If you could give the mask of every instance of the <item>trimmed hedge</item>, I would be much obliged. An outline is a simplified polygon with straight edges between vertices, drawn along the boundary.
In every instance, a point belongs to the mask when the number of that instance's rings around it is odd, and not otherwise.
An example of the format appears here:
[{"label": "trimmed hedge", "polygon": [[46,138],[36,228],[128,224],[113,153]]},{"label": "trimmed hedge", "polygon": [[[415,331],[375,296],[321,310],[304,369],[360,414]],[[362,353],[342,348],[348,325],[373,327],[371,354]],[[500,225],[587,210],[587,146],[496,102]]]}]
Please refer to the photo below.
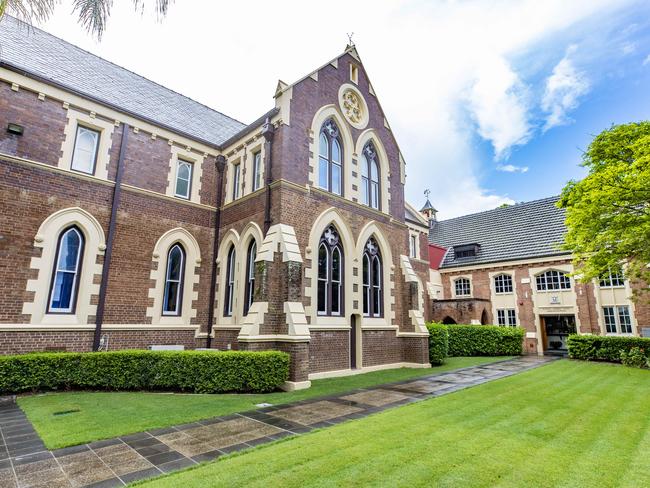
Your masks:
[{"label": "trimmed hedge", "polygon": [[267,392],[275,390],[288,379],[290,358],[286,353],[274,351],[253,352],[239,351],[129,351],[97,353],[38,353],[0,357],[0,392],[5,393],[67,389],[181,391],[200,393],[243,392]]},{"label": "trimmed hedge", "polygon": [[632,348],[637,347],[645,351],[646,355],[650,352],[650,338],[611,336],[581,335],[570,335],[567,342],[568,346],[569,358],[576,359],[594,361],[598,361],[621,362],[621,352],[629,352]]},{"label": "trimmed hedge", "polygon": [[448,355],[449,335],[447,327],[443,325],[434,323],[429,323],[427,327],[429,331],[429,349],[430,363],[433,365],[439,365],[443,364],[444,360]]},{"label": "trimmed hedge", "polygon": [[449,346],[448,350],[449,356],[502,356],[521,355],[524,335],[524,329],[520,327],[506,327],[490,325],[448,325],[449,339]]}]

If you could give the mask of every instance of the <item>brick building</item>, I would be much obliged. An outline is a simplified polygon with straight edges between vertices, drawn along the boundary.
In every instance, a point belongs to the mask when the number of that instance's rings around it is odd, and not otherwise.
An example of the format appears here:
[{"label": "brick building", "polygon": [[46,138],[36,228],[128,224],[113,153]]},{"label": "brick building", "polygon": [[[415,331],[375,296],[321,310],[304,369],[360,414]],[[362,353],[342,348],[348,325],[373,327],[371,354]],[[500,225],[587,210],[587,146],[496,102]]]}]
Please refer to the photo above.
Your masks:
[{"label": "brick building", "polygon": [[225,349],[279,349],[292,354],[291,387],[306,387],[311,378],[400,365],[427,366],[428,360],[425,320],[428,272],[427,221],[404,202],[405,162],[354,45],[292,85],[278,82],[273,107],[248,126],[37,29],[28,29],[7,15],[0,26],[0,311],[0,354],[50,350],[89,351],[98,347],[110,350],[168,344]]},{"label": "brick building", "polygon": [[430,220],[430,253],[432,267],[428,284],[433,320],[448,323],[519,325],[526,329],[525,350],[530,353],[561,353],[566,351],[566,336],[574,332],[606,335],[639,335],[650,326],[650,305],[642,302],[632,302],[632,286],[620,270],[614,270],[601,280],[588,283],[577,282],[571,274],[574,270],[570,254],[560,248],[566,232],[564,210],[556,208],[557,196],[437,222],[435,210],[428,201],[422,210]]}]

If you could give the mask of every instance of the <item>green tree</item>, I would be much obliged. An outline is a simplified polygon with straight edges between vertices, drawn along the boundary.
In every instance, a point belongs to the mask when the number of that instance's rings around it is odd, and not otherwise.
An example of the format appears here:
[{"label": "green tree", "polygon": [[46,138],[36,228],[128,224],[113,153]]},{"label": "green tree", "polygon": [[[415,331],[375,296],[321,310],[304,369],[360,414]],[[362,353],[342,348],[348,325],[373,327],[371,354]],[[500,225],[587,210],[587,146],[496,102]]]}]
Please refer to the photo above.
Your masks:
[{"label": "green tree", "polygon": [[588,169],[588,175],[580,181],[570,181],[563,190],[557,206],[566,209],[566,222],[568,229],[564,247],[573,252],[576,271],[584,281],[595,279],[624,264],[627,277],[650,284],[650,180],[650,120],[641,122],[613,126],[597,135],[583,156],[583,166]]},{"label": "green tree", "polygon": [[[114,0],[73,0],[73,13],[77,14],[79,23],[90,33],[100,39],[104,33]],[[27,23],[38,22],[43,22],[49,19],[56,7],[60,4],[62,0],[0,0],[0,20],[5,13],[11,13]],[[159,19],[166,16],[168,9],[173,0],[153,0],[155,13]],[[146,0],[131,0],[136,10],[142,13],[145,7]]]}]

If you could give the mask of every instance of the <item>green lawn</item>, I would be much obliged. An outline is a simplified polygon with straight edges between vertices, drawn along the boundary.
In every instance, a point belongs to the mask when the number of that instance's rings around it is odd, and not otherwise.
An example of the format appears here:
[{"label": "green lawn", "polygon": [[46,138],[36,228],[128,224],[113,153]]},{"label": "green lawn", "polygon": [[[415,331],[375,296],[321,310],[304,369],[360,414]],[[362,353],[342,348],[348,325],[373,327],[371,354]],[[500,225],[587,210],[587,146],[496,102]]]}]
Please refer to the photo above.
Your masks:
[{"label": "green lawn", "polygon": [[[222,394],[218,395],[137,393],[75,392],[22,396],[18,398],[18,404],[24,410],[48,448],[53,449],[187,422],[254,409],[256,404],[264,402],[277,404],[339,393],[347,391],[475,365],[507,359],[503,357],[462,357],[448,359],[444,365],[429,369],[413,369],[405,368],[381,371],[345,377],[312,381],[312,388],[300,391],[250,395],[238,394]],[[76,412],[60,415],[53,414],[68,411]]]},{"label": "green lawn", "polygon": [[398,408],[295,438],[291,438],[221,459],[209,464],[144,483],[147,488],[240,486],[255,487],[329,486],[544,487],[650,487],[650,372],[611,365],[563,360],[514,376],[437,398]]}]

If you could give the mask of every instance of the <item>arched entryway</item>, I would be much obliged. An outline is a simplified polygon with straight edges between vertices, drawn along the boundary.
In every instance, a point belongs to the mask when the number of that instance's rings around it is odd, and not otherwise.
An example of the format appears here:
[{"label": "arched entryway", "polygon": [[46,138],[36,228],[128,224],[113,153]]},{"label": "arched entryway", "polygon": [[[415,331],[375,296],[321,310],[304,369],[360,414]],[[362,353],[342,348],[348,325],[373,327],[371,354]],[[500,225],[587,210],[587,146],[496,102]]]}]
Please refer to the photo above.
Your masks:
[{"label": "arched entryway", "polygon": [[454,319],[449,316],[443,317],[442,324],[448,325],[453,324],[457,324],[457,323]]},{"label": "arched entryway", "polygon": [[481,316],[481,325],[487,325],[489,321],[488,317],[487,310],[484,309]]}]

